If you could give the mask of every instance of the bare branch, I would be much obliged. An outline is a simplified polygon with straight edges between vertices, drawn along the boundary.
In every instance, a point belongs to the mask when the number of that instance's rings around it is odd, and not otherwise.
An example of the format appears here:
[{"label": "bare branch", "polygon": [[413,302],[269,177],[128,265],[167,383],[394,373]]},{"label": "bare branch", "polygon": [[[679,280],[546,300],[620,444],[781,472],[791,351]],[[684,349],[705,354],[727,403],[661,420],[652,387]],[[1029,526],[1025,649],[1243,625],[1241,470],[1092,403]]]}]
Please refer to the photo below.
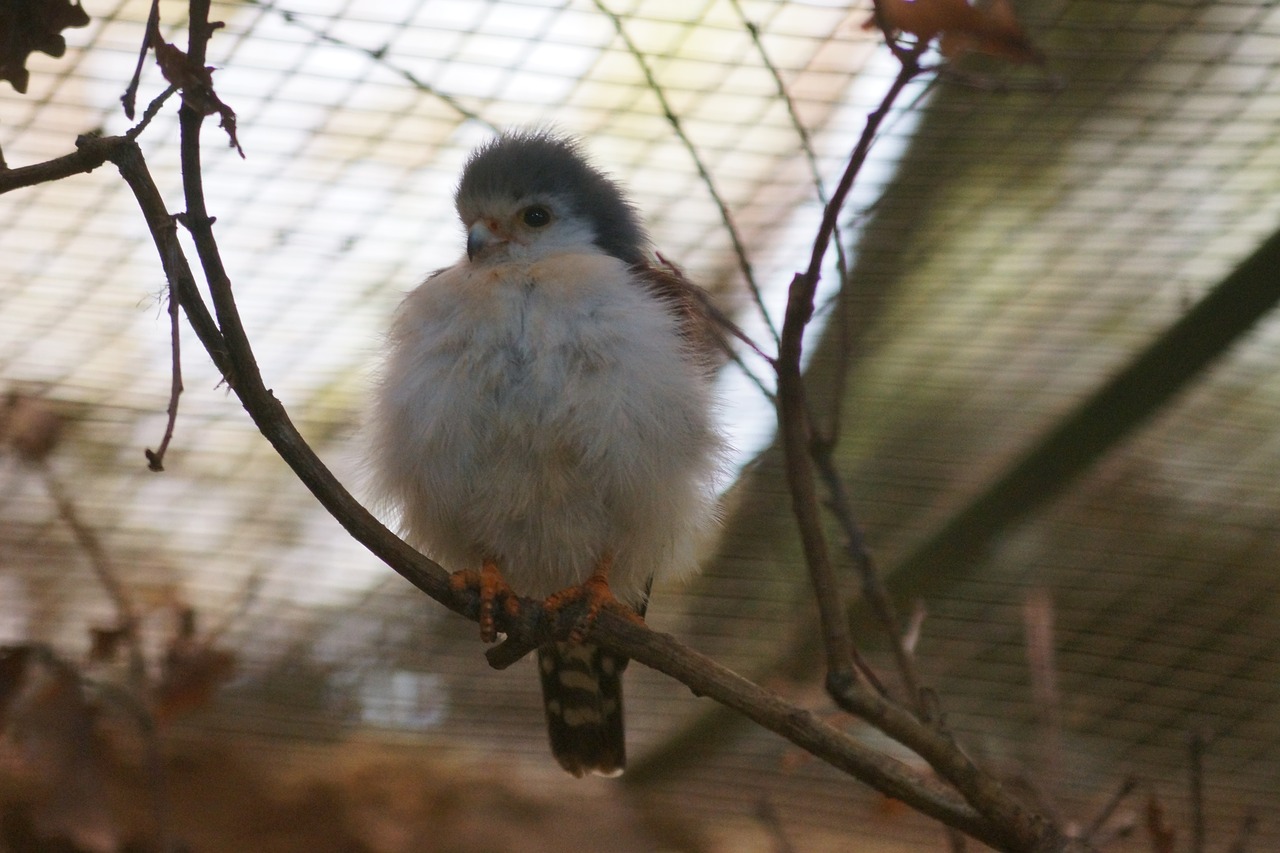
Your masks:
[{"label": "bare branch", "polygon": [[1125,778],[1120,786],[1081,835],[1081,839],[1087,843],[1093,843],[1099,836],[1101,831],[1125,799],[1129,797],[1137,787],[1138,781],[1135,776],[1130,775]]},{"label": "bare branch", "polygon": [[244,0],[249,4],[276,14],[288,24],[302,30],[318,40],[364,55],[405,80],[416,89],[437,99],[448,106],[465,119],[481,125],[498,134],[501,129],[475,111],[465,106],[461,101],[424,81],[411,71],[387,60],[387,45],[374,49],[367,48],[334,36],[322,29],[307,23],[301,15],[295,12],[278,8],[274,3],[263,0]]},{"label": "bare branch", "polygon": [[139,621],[138,612],[108,553],[93,527],[82,520],[73,496],[62,484],[45,459],[36,463],[59,517],[71,532],[77,544],[86,556],[95,575],[115,607],[117,628],[124,638],[128,652],[130,685],[139,696],[145,695],[147,674],[145,660],[138,631]]},{"label": "bare branch", "polygon": [[818,607],[827,665],[828,687],[852,680],[855,676],[852,646],[844,613],[845,609],[820,522],[812,464],[808,455],[809,427],[804,385],[800,370],[800,352],[805,320],[796,309],[795,293],[801,289],[802,276],[797,275],[782,332],[782,344],[776,368],[778,373],[778,417],[786,460],[786,474],[805,558]]},{"label": "bare branch", "polygon": [[[680,680],[698,694],[713,697],[871,785],[981,839],[996,839],[996,835],[975,812],[941,787],[880,754],[714,662],[680,645],[671,637],[651,631],[606,611],[599,618],[593,636],[608,647]],[[434,599],[474,620],[479,613],[473,595],[453,593],[446,573],[386,529],[348,494],[300,437],[275,397],[262,384],[250,349],[240,349],[234,341],[244,341],[242,328],[239,335],[226,335],[227,359],[238,380],[232,387],[259,428],[308,487],[356,539]],[[547,625],[536,602],[524,600],[521,619],[507,621],[500,627],[517,639],[535,645],[576,624],[577,613],[567,607],[555,625]],[[176,238],[170,227],[155,234],[167,272],[174,261],[167,244]],[[141,157],[132,143],[121,147],[121,160]],[[178,286],[185,310],[193,289]],[[223,322],[236,321],[236,314],[223,311]],[[162,219],[152,211],[147,220],[154,222]],[[175,277],[182,277],[181,269],[172,271]]]},{"label": "bare branch", "polygon": [[153,45],[159,41],[159,0],[152,0],[146,24],[145,31],[134,72],[121,100],[125,114],[131,121],[135,111],[136,99],[142,71],[146,57]]},{"label": "bare branch", "polygon": [[136,139],[155,117],[165,102],[178,91],[178,86],[171,84],[159,95],[149,103],[138,123],[124,134],[129,138]]},{"label": "bare branch", "polygon": [[[813,714],[798,708],[667,637],[605,611],[598,619],[593,637],[610,648],[680,680],[700,695],[707,695],[745,715],[864,782],[982,840],[996,842],[1000,834],[950,792],[817,719]],[[283,408],[264,385],[238,318],[228,280],[219,277],[220,263],[208,273],[222,325],[221,336],[203,335],[229,375],[234,376],[233,389],[258,427],[304,483],[352,535],[378,557],[437,601],[475,620],[479,614],[474,595],[453,592],[446,573],[386,529],[341,486],[296,431]],[[113,153],[146,211],[167,274],[174,280],[185,311],[199,318],[203,308],[177,244],[173,225],[148,179],[140,152],[131,140],[124,140]],[[565,624],[547,625],[536,602],[524,600],[521,619],[505,621],[501,628],[520,641],[537,644],[575,625],[578,614],[568,607],[558,618]],[[192,231],[211,257],[217,253],[201,197],[188,198],[189,206],[200,212],[187,218],[205,225]],[[194,146],[199,122],[197,115],[184,136],[184,146]],[[191,181],[187,187],[198,195],[199,181]]]},{"label": "bare branch", "polygon": [[757,802],[756,815],[773,839],[775,853],[798,853],[788,837],[777,808],[768,797],[764,796]]},{"label": "bare branch", "polygon": [[1061,768],[1061,702],[1057,681],[1057,669],[1054,646],[1054,606],[1052,597],[1046,589],[1036,587],[1026,595],[1023,612],[1027,654],[1037,732],[1038,763],[1039,770],[1035,777],[1050,799],[1056,799]]},{"label": "bare branch", "polygon": [[903,628],[873,556],[865,545],[863,535],[854,517],[852,504],[843,480],[835,464],[828,444],[820,450],[816,449],[812,454],[815,464],[827,487],[831,513],[842,528],[847,552],[862,578],[862,591],[887,636],[899,675],[906,689],[910,705],[922,711],[922,685],[911,649],[914,643],[908,644],[912,634]]},{"label": "bare branch", "polygon": [[145,452],[150,471],[160,472],[164,470],[163,460],[175,431],[179,399],[183,391],[183,386],[181,366],[179,305],[172,281],[169,286],[168,301],[168,311],[170,318],[171,356],[171,380],[170,399],[167,411],[166,427],[158,450],[154,451],[148,448]]},{"label": "bare branch", "polygon": [[0,169],[0,194],[19,189],[59,180],[78,174],[91,172],[106,162],[110,156],[112,143],[88,135],[77,140],[77,151],[54,159],[24,167]]},{"label": "bare branch", "polygon": [[807,271],[797,274],[791,283],[775,369],[778,375],[778,419],[794,513],[819,610],[828,674],[828,688],[836,692],[853,679],[856,672],[843,601],[821,527],[810,449],[813,436],[801,367],[804,335],[813,313],[814,298],[823,260],[834,232],[839,213],[875,137],[878,128],[907,84],[920,72],[918,64],[904,64],[878,108],[868,118],[866,127],[853,151],[837,189],[826,206]]},{"label": "bare branch", "polygon": [[[797,135],[809,169],[819,201],[825,206],[829,200],[808,129],[804,124],[779,69],[772,60],[762,41],[759,27],[749,19],[738,0],[731,0],[731,4],[750,35],[763,64],[774,80],[779,98],[786,106],[790,122]],[[842,283],[848,278],[848,266],[844,247],[837,227],[834,234],[838,274]]]}]

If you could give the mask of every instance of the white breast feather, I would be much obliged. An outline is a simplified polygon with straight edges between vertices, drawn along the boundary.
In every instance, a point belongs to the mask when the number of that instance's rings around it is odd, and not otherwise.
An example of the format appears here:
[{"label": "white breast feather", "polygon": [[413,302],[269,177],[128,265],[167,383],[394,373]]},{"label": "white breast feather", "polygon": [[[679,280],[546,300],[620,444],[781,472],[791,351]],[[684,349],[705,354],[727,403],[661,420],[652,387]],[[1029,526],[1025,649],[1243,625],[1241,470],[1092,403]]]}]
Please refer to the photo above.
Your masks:
[{"label": "white breast feather", "polygon": [[712,521],[720,442],[711,421],[709,377],[681,354],[682,343],[670,313],[616,259],[594,252],[485,266],[462,262],[426,281],[403,302],[391,333],[391,349],[374,415],[374,475],[384,499],[401,510],[403,532],[410,541],[450,570],[475,567],[491,556],[519,593],[540,596],[586,580],[602,554],[614,554],[611,585],[618,597],[635,602],[651,575],[690,568],[699,536]]}]

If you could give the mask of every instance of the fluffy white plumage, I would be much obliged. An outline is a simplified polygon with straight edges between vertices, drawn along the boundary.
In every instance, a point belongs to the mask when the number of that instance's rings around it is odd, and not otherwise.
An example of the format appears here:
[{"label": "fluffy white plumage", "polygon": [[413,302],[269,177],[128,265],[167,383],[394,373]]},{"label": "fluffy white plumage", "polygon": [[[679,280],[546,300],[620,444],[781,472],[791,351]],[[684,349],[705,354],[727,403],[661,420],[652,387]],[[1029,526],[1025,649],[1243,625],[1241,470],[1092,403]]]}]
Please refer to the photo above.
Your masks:
[{"label": "fluffy white plumage", "polygon": [[[454,265],[428,278],[401,306],[390,334],[390,352],[375,407],[372,461],[380,492],[400,513],[405,537],[451,571],[487,570],[471,576],[482,588],[481,636],[491,639],[495,626],[486,609],[500,592],[494,569],[519,593],[562,602],[583,594],[595,608],[607,601],[599,579],[621,600],[640,607],[653,576],[692,567],[699,538],[712,520],[720,442],[713,424],[708,329],[693,289],[676,270],[650,263],[647,238],[634,210],[611,181],[585,162],[574,143],[545,133],[502,136],[471,156],[455,199],[467,236],[467,252]],[[626,663],[588,641],[569,639],[537,650],[552,752],[569,773],[617,774],[626,765],[620,676]]]},{"label": "fluffy white plumage", "polygon": [[413,544],[451,570],[479,568],[482,558],[493,558],[517,592],[543,596],[587,579],[604,554],[614,555],[609,584],[620,598],[637,603],[651,575],[692,566],[698,537],[712,519],[717,440],[710,414],[711,391],[705,369],[689,357],[675,318],[658,297],[620,261],[583,242],[557,240],[557,231],[575,233],[584,223],[557,221],[524,251],[474,262],[465,259],[429,279],[404,301],[391,332],[391,350],[377,406],[375,460],[384,492],[402,509],[404,530]]}]

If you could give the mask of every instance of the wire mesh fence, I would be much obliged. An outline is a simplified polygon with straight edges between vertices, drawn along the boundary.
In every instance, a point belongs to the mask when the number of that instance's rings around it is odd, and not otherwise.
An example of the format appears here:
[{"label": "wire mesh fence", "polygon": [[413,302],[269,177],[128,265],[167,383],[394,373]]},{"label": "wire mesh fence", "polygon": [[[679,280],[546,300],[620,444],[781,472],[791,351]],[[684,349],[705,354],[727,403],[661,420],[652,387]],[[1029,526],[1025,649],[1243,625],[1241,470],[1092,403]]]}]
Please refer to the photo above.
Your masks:
[{"label": "wire mesh fence", "polygon": [[[401,295],[462,252],[451,196],[467,151],[501,127],[553,125],[582,137],[593,158],[631,189],[661,250],[715,292],[766,345],[724,210],[776,323],[791,274],[805,264],[822,207],[812,171],[829,186],[896,69],[867,20],[869,6],[816,2],[261,2],[215,3],[210,61],[220,97],[236,110],[244,158],[207,127],[205,183],[237,297],[269,385],[344,482],[361,484],[361,420],[385,327]],[[869,541],[888,568],[945,523],[1028,447],[1193,305],[1274,230],[1280,217],[1280,8],[1269,2],[1069,2],[1019,3],[1022,20],[1049,58],[1047,68],[1012,69],[975,62],[918,86],[886,125],[842,233],[853,271],[843,292],[831,267],[821,307],[829,329],[810,362],[816,383],[850,360],[841,455]],[[430,605],[349,540],[258,436],[186,329],[181,336],[185,390],[165,474],[149,473],[143,453],[164,434],[172,362],[164,279],[128,189],[107,169],[0,197],[0,379],[13,400],[46,400],[67,424],[46,470],[0,458],[0,642],[42,642],[77,660],[117,615],[49,482],[66,492],[145,616],[148,659],[157,671],[183,614],[195,613],[199,635],[235,657],[235,677],[195,705],[182,730],[326,742],[355,731],[524,768],[549,792],[571,783],[548,777],[534,673],[487,671],[470,625]],[[919,655],[955,730],[1016,780],[1089,814],[1133,771],[1174,818],[1183,815],[1188,733],[1210,733],[1205,780],[1217,847],[1225,848],[1247,815],[1272,812],[1280,786],[1280,640],[1277,597],[1280,328],[1269,315],[1038,512],[1003,529],[986,553],[930,590]],[[659,588],[650,620],[745,672],[811,671],[802,649],[809,599],[776,463],[767,449],[731,495],[720,547],[697,582]],[[781,740],[734,725],[685,760],[645,768],[649,794],[700,818],[787,831],[822,850],[874,835],[904,847],[942,843],[937,831],[796,756]],[[66,56],[32,55],[27,93],[0,86],[0,149],[11,168],[66,153],[79,133],[128,129],[118,101],[138,59],[149,3],[90,3],[90,25],[68,31]],[[664,677],[632,667],[628,699],[633,755],[659,755],[709,711]],[[1023,606],[1030,589],[1051,594],[1062,737],[1047,781]],[[731,367],[723,380],[723,419],[744,464],[771,441],[772,416],[757,390]],[[171,209],[181,209],[175,111],[170,104],[140,138]],[[827,711],[813,678],[797,677],[773,686]],[[164,38],[181,42],[185,4],[160,4]],[[1280,828],[1263,817],[1248,849],[1267,849]],[[139,105],[167,85],[148,62]]]}]

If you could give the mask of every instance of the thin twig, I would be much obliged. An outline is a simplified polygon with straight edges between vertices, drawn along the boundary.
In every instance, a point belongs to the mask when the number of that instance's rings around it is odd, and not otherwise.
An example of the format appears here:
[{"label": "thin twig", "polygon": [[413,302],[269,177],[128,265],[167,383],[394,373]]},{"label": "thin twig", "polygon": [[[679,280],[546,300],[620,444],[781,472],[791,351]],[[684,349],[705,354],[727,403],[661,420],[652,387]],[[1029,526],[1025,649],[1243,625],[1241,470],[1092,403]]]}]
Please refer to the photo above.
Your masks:
[{"label": "thin twig", "polygon": [[800,369],[801,344],[805,321],[796,309],[796,292],[801,289],[802,276],[797,275],[791,289],[792,293],[782,331],[782,342],[776,367],[778,375],[778,418],[786,462],[786,475],[805,559],[818,608],[827,668],[828,689],[837,692],[861,673],[855,667],[843,600],[831,561],[819,515],[812,461],[808,454],[810,434],[804,385]]},{"label": "thin twig", "polygon": [[[809,131],[801,119],[795,101],[792,97],[780,70],[774,62],[765,47],[758,26],[749,19],[738,0],[730,0],[732,5],[750,36],[762,63],[772,76],[780,99],[786,107],[789,119],[796,133],[810,171],[816,194],[821,204],[825,206],[829,201]],[[837,272],[841,283],[847,282],[848,266],[845,249],[837,226],[833,233],[837,255]],[[839,400],[841,395],[836,395],[834,399]]]},{"label": "thin twig", "polygon": [[738,262],[753,301],[775,344],[779,342],[779,334],[768,312],[745,245],[737,229],[728,206],[719,192],[713,178],[666,96],[665,90],[658,81],[645,55],[631,38],[624,25],[621,17],[609,9],[602,0],[594,0],[594,4],[600,12],[610,19],[619,37],[639,66],[649,88],[658,100],[665,117],[675,133],[688,152],[695,167],[713,202],[717,207],[722,221],[730,238]]},{"label": "thin twig", "polygon": [[135,196],[157,249],[172,294],[176,295],[186,317],[216,367],[229,385],[233,386],[234,371],[225,339],[203,301],[195,278],[177,237],[176,219],[168,211],[162,196],[147,168],[137,141],[122,136],[95,141],[94,147],[103,146]]},{"label": "thin twig", "polygon": [[146,449],[145,453],[150,471],[159,472],[164,471],[163,460],[175,431],[179,400],[183,387],[181,366],[179,302],[174,291],[174,284],[170,281],[168,296],[168,312],[170,316],[171,356],[171,381],[170,398],[168,406],[166,427],[158,450]]},{"label": "thin twig", "polygon": [[1062,748],[1061,700],[1057,682],[1058,677],[1054,646],[1054,610],[1053,599],[1047,590],[1038,587],[1031,590],[1025,598],[1023,611],[1026,648],[1037,734],[1038,762],[1036,781],[1044,790],[1049,800],[1056,803],[1060,777]]},{"label": "thin twig", "polygon": [[1088,843],[1092,843],[1098,838],[1101,831],[1119,807],[1136,789],[1138,785],[1138,778],[1131,774],[1126,777],[1118,788],[1090,824],[1081,835],[1081,839]]},{"label": "thin twig", "polygon": [[787,834],[777,807],[767,796],[762,796],[757,803],[756,815],[774,842],[774,853],[797,853]]},{"label": "thin twig", "polygon": [[14,190],[55,181],[78,174],[91,172],[108,161],[114,142],[95,142],[100,138],[86,135],[77,140],[77,151],[60,157],[27,166],[0,170],[0,195]]},{"label": "thin twig", "polygon": [[479,124],[496,133],[501,129],[454,97],[424,81],[412,72],[391,62],[387,57],[388,46],[372,49],[341,39],[305,21],[301,15],[292,11],[278,8],[276,4],[262,0],[245,0],[246,3],[277,15],[288,24],[304,31],[316,39],[363,55],[407,81],[416,89],[437,99],[452,109],[465,119]]},{"label": "thin twig", "polygon": [[149,103],[138,123],[125,132],[125,136],[135,140],[145,129],[159,112],[164,103],[174,94],[178,91],[178,87],[172,84]]},{"label": "thin twig", "polygon": [[903,628],[873,556],[866,547],[863,535],[854,517],[852,504],[847,489],[830,453],[813,453],[814,462],[827,487],[831,514],[841,526],[848,555],[857,569],[862,580],[863,595],[870,605],[887,636],[897,669],[906,691],[910,705],[920,710],[922,684],[908,640],[911,635]]},{"label": "thin twig", "polygon": [[810,451],[812,435],[801,365],[804,335],[813,313],[814,297],[824,257],[834,232],[838,216],[880,126],[899,94],[918,73],[918,65],[904,65],[877,109],[869,115],[865,129],[852,153],[837,189],[827,204],[806,272],[796,274],[790,287],[777,358],[778,418],[793,508],[818,607],[826,657],[828,689],[836,695],[857,677],[842,597],[821,526]]},{"label": "thin twig", "polygon": [[[219,328],[226,342],[234,375],[227,378],[234,391],[237,382],[248,381],[260,386],[261,380],[255,361],[236,356],[247,351],[248,343],[231,290],[231,283],[221,259],[204,199],[199,136],[204,118],[203,110],[187,104],[184,92],[184,103],[179,110],[181,171],[186,209],[180,220],[191,234],[210,293]],[[187,53],[192,66],[204,67],[208,42],[215,28],[209,21],[210,0],[193,0],[190,4],[188,49]]]},{"label": "thin twig", "polygon": [[[731,0],[731,4],[751,37],[756,51],[765,67],[773,78],[779,98],[786,107],[790,122],[798,137],[819,200],[824,206],[829,202],[809,130],[801,119],[795,102],[790,93],[779,69],[764,46],[758,26],[748,18],[739,0]],[[837,257],[837,269],[841,282],[847,280],[848,268],[844,246],[837,228],[834,234]]]},{"label": "thin twig", "polygon": [[73,496],[63,485],[46,461],[41,460],[36,464],[60,518],[71,532],[77,544],[87,557],[94,574],[112,602],[116,612],[117,626],[124,638],[128,652],[130,685],[140,696],[146,692],[146,665],[138,630],[139,622],[138,613],[107,551],[94,529],[81,518]]},{"label": "thin twig", "polygon": [[145,28],[145,33],[139,52],[138,58],[134,72],[121,100],[126,117],[133,119],[135,111],[137,93],[140,85],[140,79],[146,56],[155,43],[154,38],[159,32],[159,0],[152,0]]}]

